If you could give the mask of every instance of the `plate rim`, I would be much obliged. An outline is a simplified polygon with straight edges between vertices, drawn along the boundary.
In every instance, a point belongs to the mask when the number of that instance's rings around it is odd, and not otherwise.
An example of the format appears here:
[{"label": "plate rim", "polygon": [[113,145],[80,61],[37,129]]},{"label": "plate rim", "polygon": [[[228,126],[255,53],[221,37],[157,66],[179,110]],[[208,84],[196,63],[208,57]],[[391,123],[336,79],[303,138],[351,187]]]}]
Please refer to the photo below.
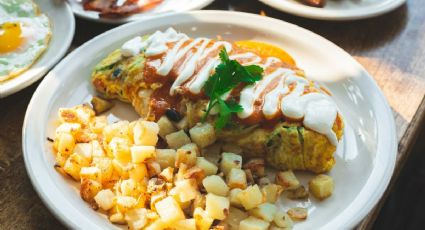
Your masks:
[{"label": "plate rim", "polygon": [[[47,61],[46,66],[43,66],[40,71],[35,73],[30,77],[26,80],[17,84],[11,84],[10,82],[6,81],[0,85],[0,98],[4,98],[8,96],[18,92],[26,88],[44,76],[65,56],[70,47],[75,34],[75,26],[76,28],[75,18],[69,5],[63,1],[60,1],[61,6],[59,7],[64,7],[63,10],[66,14],[65,16],[70,23],[69,33],[63,43],[65,45],[60,47],[55,55]],[[32,69],[34,64],[37,63],[40,58],[44,55],[47,50],[45,50],[43,54],[29,68],[19,75],[16,78],[23,74],[24,74]],[[49,4],[55,5],[59,1],[49,0]],[[49,17],[50,22],[55,19]],[[50,44],[47,49],[51,48]],[[56,36],[53,33],[52,36]]]},{"label": "plate rim", "polygon": [[[394,117],[387,101],[379,87],[371,76],[353,57],[330,41],[308,30],[293,24],[280,20],[248,13],[213,10],[205,10],[203,11],[195,11],[162,15],[131,23],[126,24],[105,32],[88,41],[65,57],[43,80],[35,92],[28,106],[24,120],[22,131],[22,141],[23,155],[26,169],[34,188],[45,204],[59,220],[69,227],[74,228],[78,228],[77,221],[65,215],[59,205],[52,201],[53,198],[45,195],[39,180],[32,169],[30,158],[29,150],[32,146],[28,146],[31,138],[27,134],[28,127],[31,122],[30,114],[38,106],[37,102],[40,98],[50,82],[55,80],[55,73],[86,48],[106,36],[124,30],[128,27],[151,20],[159,20],[169,17],[177,17],[181,14],[190,15],[195,15],[199,19],[210,22],[219,21],[221,17],[216,16],[236,16],[240,18],[255,19],[262,22],[279,23],[283,26],[289,27],[304,33],[329,44],[352,60],[354,64],[359,66],[366,74],[365,78],[371,86],[375,88],[374,92],[376,99],[371,107],[377,106],[384,116],[379,119],[385,120],[385,125],[381,122],[377,124],[378,134],[384,135],[382,131],[384,127],[388,132],[385,137],[390,138],[385,140],[379,137],[376,151],[381,156],[389,159],[377,159],[387,161],[385,167],[373,167],[370,175],[361,191],[363,193],[363,189],[366,185],[371,183],[371,177],[380,178],[379,182],[379,186],[375,186],[372,193],[368,193],[370,196],[367,200],[361,207],[360,213],[352,214],[350,218],[346,218],[345,222],[338,221],[336,226],[353,227],[361,221],[372,209],[382,196],[388,185],[393,173],[397,151],[398,142],[397,141]],[[332,222],[320,228],[326,229]],[[210,15],[214,15],[216,18],[212,19]],[[382,154],[387,153],[387,155]]]},{"label": "plate rim", "polygon": [[280,11],[297,16],[312,19],[322,20],[329,21],[345,21],[365,19],[382,15],[387,13],[399,7],[404,4],[408,0],[390,0],[386,2],[382,8],[382,6],[376,7],[372,10],[366,13],[357,13],[356,10],[337,10],[322,8],[317,8],[304,5],[300,3],[294,3],[290,1],[284,0],[258,0],[261,2]]},{"label": "plate rim", "polygon": [[[74,0],[66,0],[66,2],[70,7],[74,15],[80,18],[95,22],[98,22],[108,24],[122,24],[130,22],[138,21],[139,20],[143,20],[147,18],[154,17],[158,15],[171,14],[176,13],[174,12],[160,12],[152,14],[148,14],[144,15],[144,13],[139,13],[132,15],[135,16],[141,16],[139,17],[130,17],[132,16],[122,18],[112,19],[96,17],[91,16],[89,13],[92,13],[96,11],[91,11],[88,13],[82,13],[78,11],[73,7],[69,1],[76,1]],[[213,3],[216,0],[204,0],[200,1],[198,0],[199,2],[198,3],[182,12],[192,11],[195,10],[199,10]]]}]

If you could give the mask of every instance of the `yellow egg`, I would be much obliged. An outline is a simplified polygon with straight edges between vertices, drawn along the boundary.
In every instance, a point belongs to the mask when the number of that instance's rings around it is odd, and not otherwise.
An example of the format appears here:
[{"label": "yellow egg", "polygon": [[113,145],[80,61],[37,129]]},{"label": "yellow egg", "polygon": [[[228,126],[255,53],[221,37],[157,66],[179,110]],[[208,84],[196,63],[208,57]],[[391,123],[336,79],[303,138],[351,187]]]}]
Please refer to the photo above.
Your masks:
[{"label": "yellow egg", "polygon": [[21,27],[19,23],[6,23],[1,26],[0,31],[0,53],[5,53],[10,52],[17,49],[21,44],[22,43],[21,32]]}]

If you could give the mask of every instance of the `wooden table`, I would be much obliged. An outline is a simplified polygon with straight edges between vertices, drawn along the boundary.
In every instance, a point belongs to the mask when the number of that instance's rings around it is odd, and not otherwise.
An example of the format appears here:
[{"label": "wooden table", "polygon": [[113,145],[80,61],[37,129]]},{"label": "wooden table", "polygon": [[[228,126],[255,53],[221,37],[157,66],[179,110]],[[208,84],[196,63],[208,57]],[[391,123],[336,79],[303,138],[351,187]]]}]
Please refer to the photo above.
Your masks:
[{"label": "wooden table", "polygon": [[[378,213],[393,185],[406,159],[418,133],[425,120],[425,24],[425,5],[422,0],[408,0],[407,4],[385,15],[376,18],[351,22],[329,22],[317,21],[295,17],[272,9],[254,0],[217,0],[207,9],[235,10],[256,13],[263,11],[266,15],[296,24],[318,33],[344,49],[352,55],[373,75],[386,96],[393,110],[397,126],[399,149],[395,171],[391,184],[380,203],[375,208],[359,225],[360,229],[370,229]],[[0,101],[0,225],[0,229],[61,229],[65,228],[49,211],[34,191],[25,170],[21,147],[21,129],[26,107],[38,83],[24,90]],[[113,27],[108,25],[99,24],[77,19],[77,27],[73,45],[73,49],[98,34]]]}]

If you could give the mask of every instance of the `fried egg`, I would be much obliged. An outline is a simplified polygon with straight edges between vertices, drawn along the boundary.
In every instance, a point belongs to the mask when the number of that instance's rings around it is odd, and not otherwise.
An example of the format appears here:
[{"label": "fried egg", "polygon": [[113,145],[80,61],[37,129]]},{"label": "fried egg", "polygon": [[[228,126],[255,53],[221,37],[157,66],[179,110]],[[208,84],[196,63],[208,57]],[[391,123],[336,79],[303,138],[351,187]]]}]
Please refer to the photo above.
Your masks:
[{"label": "fried egg", "polygon": [[0,83],[19,75],[30,67],[40,56],[46,49],[50,40],[51,34],[50,22],[47,16],[43,14],[41,14],[37,6],[30,0],[7,0],[5,1],[0,1]]}]

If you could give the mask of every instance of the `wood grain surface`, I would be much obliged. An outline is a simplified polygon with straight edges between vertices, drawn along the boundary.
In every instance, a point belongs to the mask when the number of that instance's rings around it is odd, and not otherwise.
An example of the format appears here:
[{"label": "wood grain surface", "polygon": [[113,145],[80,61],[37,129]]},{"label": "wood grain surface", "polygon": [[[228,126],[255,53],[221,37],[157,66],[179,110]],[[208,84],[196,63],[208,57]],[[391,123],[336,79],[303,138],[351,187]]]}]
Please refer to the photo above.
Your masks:
[{"label": "wood grain surface", "polygon": [[[316,21],[297,17],[277,11],[255,0],[217,0],[206,9],[234,10],[255,13],[263,12],[268,16],[287,21],[308,29],[328,39],[344,49],[358,60],[374,77],[390,103],[396,121],[399,144],[396,169],[391,184],[380,203],[375,208],[359,225],[358,229],[370,229],[386,197],[390,193],[396,179],[407,158],[419,131],[424,122],[425,114],[425,5],[422,0],[408,0],[405,5],[385,15],[370,19],[348,22],[334,22]],[[16,94],[0,100],[0,229],[61,229],[65,228],[51,213],[42,202],[33,188],[26,173],[22,157],[21,140],[21,130],[26,108],[31,97],[39,82]],[[73,42],[72,48],[76,48],[84,42],[114,26],[96,23],[77,19],[76,32]]]}]

